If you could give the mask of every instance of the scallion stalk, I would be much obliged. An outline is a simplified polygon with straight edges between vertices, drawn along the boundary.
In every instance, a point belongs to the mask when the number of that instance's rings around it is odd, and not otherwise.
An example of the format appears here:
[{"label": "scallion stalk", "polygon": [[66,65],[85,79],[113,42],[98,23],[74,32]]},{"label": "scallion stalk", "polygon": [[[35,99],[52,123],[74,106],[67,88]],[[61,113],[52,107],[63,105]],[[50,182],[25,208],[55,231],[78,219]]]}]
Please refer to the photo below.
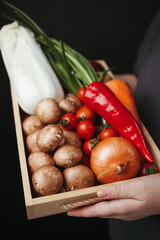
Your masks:
[{"label": "scallion stalk", "polygon": [[11,8],[20,19],[22,21],[16,20],[21,24],[29,28],[34,32],[36,40],[38,41],[41,46],[51,65],[64,88],[69,92],[77,93],[80,87],[84,85],[86,86],[95,81],[99,81],[100,79],[88,60],[81,54],[77,51],[72,48],[62,41],[63,40],[59,41],[53,38],[48,37],[40,27],[25,13],[13,5],[5,1],[4,2],[7,6]]}]

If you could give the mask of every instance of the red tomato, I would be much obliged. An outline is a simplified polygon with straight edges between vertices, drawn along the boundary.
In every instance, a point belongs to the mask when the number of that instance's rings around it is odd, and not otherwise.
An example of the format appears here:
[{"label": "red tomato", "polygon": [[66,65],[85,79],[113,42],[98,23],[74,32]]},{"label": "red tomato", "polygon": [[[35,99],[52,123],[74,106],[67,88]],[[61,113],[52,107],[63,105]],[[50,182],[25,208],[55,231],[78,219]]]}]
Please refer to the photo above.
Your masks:
[{"label": "red tomato", "polygon": [[158,166],[155,164],[144,161],[145,162],[142,162],[139,173],[139,176],[144,176],[154,174],[159,172]]},{"label": "red tomato", "polygon": [[83,146],[83,150],[84,154],[87,154],[85,155],[90,156],[92,151],[92,143],[91,145],[90,140],[88,140],[84,142]]},{"label": "red tomato", "polygon": [[87,154],[85,155],[90,156],[92,151],[99,141],[99,139],[95,138],[88,140],[84,142],[83,146],[83,150],[84,154]]},{"label": "red tomato", "polygon": [[90,120],[94,122],[96,118],[96,117],[94,113],[95,112],[93,112],[85,105],[83,105],[76,113],[76,118],[79,120],[86,120],[86,119]]},{"label": "red tomato", "polygon": [[95,126],[92,121],[88,120],[82,120],[84,121],[80,121],[77,125],[76,130],[78,134],[82,139],[87,140],[91,139],[94,136],[95,132]]},{"label": "red tomato", "polygon": [[114,137],[118,136],[117,132],[112,128],[109,128],[102,130],[100,134],[100,140],[102,140],[109,137]]},{"label": "red tomato", "polygon": [[80,163],[81,164],[82,164],[90,168],[90,158],[87,156],[83,156],[83,158]]},{"label": "red tomato", "polygon": [[78,97],[81,101],[83,96],[83,95],[85,91],[85,89],[86,88],[82,87],[78,90]]},{"label": "red tomato", "polygon": [[71,130],[75,128],[78,122],[76,117],[75,115],[71,113],[66,113],[68,114],[63,115],[61,119],[60,118],[60,123],[64,129],[69,130]]}]

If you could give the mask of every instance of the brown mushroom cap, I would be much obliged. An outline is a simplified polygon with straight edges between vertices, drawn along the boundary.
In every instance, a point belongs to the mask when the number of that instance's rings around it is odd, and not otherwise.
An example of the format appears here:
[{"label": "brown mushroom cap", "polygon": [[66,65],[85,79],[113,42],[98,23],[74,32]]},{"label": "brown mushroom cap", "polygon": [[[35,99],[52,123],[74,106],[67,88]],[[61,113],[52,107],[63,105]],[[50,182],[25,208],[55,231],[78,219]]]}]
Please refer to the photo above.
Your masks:
[{"label": "brown mushroom cap", "polygon": [[65,98],[73,103],[74,103],[75,107],[76,105],[77,110],[82,106],[82,102],[81,101],[78,97],[78,96],[72,93],[67,93],[69,94],[66,94]]},{"label": "brown mushroom cap", "polygon": [[28,164],[31,174],[32,174],[39,168],[45,165],[50,165],[54,164],[54,160],[52,156],[47,153],[45,153],[41,151],[37,151],[32,153],[31,153],[28,158]]},{"label": "brown mushroom cap", "polygon": [[59,102],[59,106],[62,112],[69,113],[74,113],[72,114],[76,113],[77,110],[82,106],[82,102],[81,101],[76,95],[72,93],[68,93],[67,95],[66,93],[65,99],[63,99]]},{"label": "brown mushroom cap", "polygon": [[77,109],[77,106],[72,102],[66,99],[62,99],[59,103],[59,108],[60,108],[62,112],[67,113],[74,113],[72,114],[76,113]]},{"label": "brown mushroom cap", "polygon": [[38,104],[36,106],[36,114],[39,119],[45,124],[48,124],[57,123],[57,122],[59,119],[61,114],[58,103],[55,99],[51,98],[45,98],[38,102]]},{"label": "brown mushroom cap", "polygon": [[65,130],[63,130],[63,135],[65,140],[65,144],[72,144],[78,147],[78,148],[82,148],[83,144],[81,139],[77,133],[77,132]]},{"label": "brown mushroom cap", "polygon": [[81,149],[71,144],[65,144],[56,150],[53,157],[56,165],[60,166],[61,167],[67,168],[73,166],[81,161],[83,157],[83,153]]},{"label": "brown mushroom cap", "polygon": [[40,150],[37,144],[37,139],[38,133],[42,130],[36,130],[36,131],[26,137],[26,146],[29,153],[30,153]]},{"label": "brown mushroom cap", "polygon": [[52,124],[48,125],[41,130],[40,131],[38,134],[37,139],[37,145],[39,149],[43,152],[50,152],[54,150],[58,145],[61,141],[63,137],[63,132],[61,128],[56,125]]},{"label": "brown mushroom cap", "polygon": [[44,126],[44,125],[39,118],[35,115],[30,115],[32,116],[28,116],[27,119],[26,117],[22,124],[22,127],[25,135],[27,136],[34,132],[35,131],[43,128]]},{"label": "brown mushroom cap", "polygon": [[64,187],[66,190],[67,191],[71,191],[81,189],[88,187],[90,187],[94,186],[95,182],[95,178],[93,172],[88,167],[84,165],[78,164],[78,165],[68,168],[67,168],[63,171],[64,183]]},{"label": "brown mushroom cap", "polygon": [[52,165],[47,165],[49,166],[43,166],[41,167],[33,173],[32,178],[32,180],[33,186],[36,192],[42,195],[49,195],[57,193],[61,191],[63,184],[63,178],[62,174],[56,167]]}]

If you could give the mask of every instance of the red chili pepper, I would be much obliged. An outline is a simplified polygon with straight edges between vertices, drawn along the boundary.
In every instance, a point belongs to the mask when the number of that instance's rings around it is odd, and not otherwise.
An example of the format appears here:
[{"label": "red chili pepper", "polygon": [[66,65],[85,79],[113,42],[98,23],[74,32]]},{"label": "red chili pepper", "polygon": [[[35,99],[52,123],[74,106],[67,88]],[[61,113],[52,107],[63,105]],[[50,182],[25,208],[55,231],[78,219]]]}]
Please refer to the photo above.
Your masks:
[{"label": "red chili pepper", "polygon": [[120,135],[131,142],[137,149],[147,161],[153,163],[154,161],[146,145],[146,143],[143,134],[139,125],[132,115],[130,113],[117,98],[113,93],[105,84],[101,82],[95,81],[88,86],[83,96],[82,102],[83,101],[85,105],[86,105],[94,112],[99,115],[107,121]]}]

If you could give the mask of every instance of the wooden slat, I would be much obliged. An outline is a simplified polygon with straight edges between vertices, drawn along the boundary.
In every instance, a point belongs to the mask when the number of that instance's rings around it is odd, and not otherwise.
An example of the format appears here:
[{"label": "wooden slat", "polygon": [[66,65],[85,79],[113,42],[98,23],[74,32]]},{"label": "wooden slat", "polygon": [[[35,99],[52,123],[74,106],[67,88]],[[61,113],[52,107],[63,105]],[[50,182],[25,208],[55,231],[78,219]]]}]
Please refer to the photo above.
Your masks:
[{"label": "wooden slat", "polygon": [[14,95],[12,87],[11,88],[11,94],[13,109],[13,113],[14,117],[16,134],[18,147],[19,156],[21,172],[22,176],[23,187],[24,191],[25,199],[26,206],[32,205],[32,201],[30,185],[28,172],[26,159],[26,155],[24,145],[23,137],[21,120],[20,115],[20,110],[18,105],[17,102],[15,95]]}]

